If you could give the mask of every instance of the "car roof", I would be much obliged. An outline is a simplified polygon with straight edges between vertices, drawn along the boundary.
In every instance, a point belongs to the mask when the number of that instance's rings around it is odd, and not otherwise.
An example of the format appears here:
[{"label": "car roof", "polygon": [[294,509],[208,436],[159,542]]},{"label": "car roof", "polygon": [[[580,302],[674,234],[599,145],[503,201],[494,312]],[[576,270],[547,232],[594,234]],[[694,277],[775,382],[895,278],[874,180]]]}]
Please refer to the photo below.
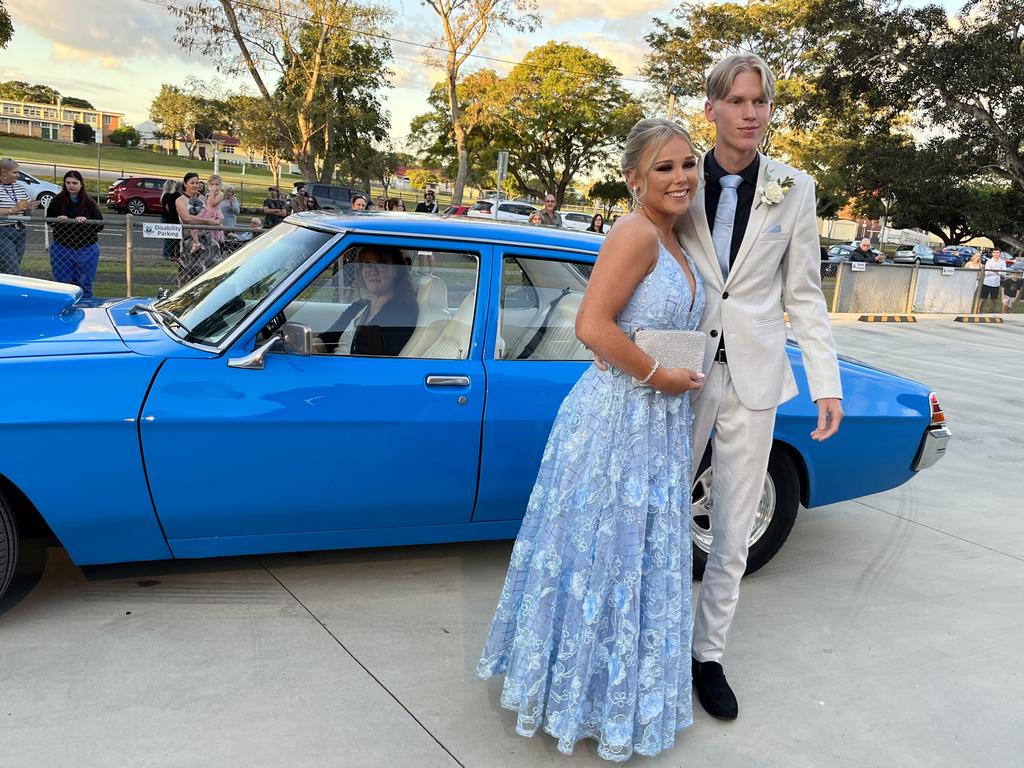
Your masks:
[{"label": "car roof", "polygon": [[340,233],[373,234],[463,240],[495,244],[509,243],[566,250],[573,250],[595,254],[606,239],[598,233],[543,227],[522,223],[463,217],[440,217],[425,213],[311,211],[294,214],[285,219],[290,223]]}]

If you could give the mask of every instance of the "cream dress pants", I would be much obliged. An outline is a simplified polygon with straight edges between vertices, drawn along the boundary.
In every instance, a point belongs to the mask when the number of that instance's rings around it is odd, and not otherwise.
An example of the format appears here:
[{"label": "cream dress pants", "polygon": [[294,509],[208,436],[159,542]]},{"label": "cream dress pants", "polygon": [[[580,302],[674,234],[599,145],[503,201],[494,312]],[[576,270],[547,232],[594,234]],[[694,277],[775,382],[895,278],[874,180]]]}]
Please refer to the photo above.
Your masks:
[{"label": "cream dress pants", "polygon": [[737,396],[729,374],[728,364],[715,362],[699,394],[694,400],[693,457],[695,474],[710,438],[713,446],[712,467],[713,472],[711,520],[713,539],[694,614],[693,657],[700,662],[720,661],[725,649],[726,637],[737,606],[740,581],[746,567],[747,544],[763,489],[773,437],[776,409],[752,410],[743,405]]}]

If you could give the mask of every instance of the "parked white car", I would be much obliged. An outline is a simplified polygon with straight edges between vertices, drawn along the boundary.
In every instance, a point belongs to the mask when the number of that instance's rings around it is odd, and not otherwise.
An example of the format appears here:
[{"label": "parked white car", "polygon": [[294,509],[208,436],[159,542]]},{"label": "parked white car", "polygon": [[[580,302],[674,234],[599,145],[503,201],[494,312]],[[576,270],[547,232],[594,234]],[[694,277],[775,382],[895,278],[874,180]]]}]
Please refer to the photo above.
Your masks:
[{"label": "parked white car", "polygon": [[495,210],[495,200],[478,200],[465,215],[475,218],[483,218],[506,221],[527,222],[531,214],[539,209],[527,202],[506,200],[497,204],[497,210]]},{"label": "parked white car", "polygon": [[562,218],[563,228],[581,231],[585,231],[589,228],[592,217],[592,215],[576,212],[559,212]]},{"label": "parked white car", "polygon": [[18,181],[24,185],[32,199],[39,200],[43,208],[47,207],[54,196],[60,192],[60,186],[37,178],[19,170],[18,175]]}]

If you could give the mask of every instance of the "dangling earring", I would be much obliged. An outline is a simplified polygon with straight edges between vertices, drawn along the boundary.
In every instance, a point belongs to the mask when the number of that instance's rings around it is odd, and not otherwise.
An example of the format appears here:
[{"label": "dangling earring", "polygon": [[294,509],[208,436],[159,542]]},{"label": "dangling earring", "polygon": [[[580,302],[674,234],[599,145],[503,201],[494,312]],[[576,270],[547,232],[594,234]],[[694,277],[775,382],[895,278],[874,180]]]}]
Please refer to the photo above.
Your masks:
[{"label": "dangling earring", "polygon": [[631,192],[633,200],[634,208],[642,208],[642,202],[638,193],[638,187],[639,186],[635,185],[631,188]]}]

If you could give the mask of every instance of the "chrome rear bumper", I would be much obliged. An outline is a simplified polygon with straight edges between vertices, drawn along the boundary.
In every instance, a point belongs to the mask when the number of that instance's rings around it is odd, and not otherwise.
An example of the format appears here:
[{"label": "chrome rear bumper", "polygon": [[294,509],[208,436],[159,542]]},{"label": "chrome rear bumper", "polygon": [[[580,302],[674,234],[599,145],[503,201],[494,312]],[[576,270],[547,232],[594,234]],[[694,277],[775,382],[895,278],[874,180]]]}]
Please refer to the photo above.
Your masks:
[{"label": "chrome rear bumper", "polygon": [[912,467],[913,471],[918,471],[929,468],[943,457],[948,443],[951,438],[951,432],[945,424],[937,427],[932,427],[927,430],[923,438]]}]

